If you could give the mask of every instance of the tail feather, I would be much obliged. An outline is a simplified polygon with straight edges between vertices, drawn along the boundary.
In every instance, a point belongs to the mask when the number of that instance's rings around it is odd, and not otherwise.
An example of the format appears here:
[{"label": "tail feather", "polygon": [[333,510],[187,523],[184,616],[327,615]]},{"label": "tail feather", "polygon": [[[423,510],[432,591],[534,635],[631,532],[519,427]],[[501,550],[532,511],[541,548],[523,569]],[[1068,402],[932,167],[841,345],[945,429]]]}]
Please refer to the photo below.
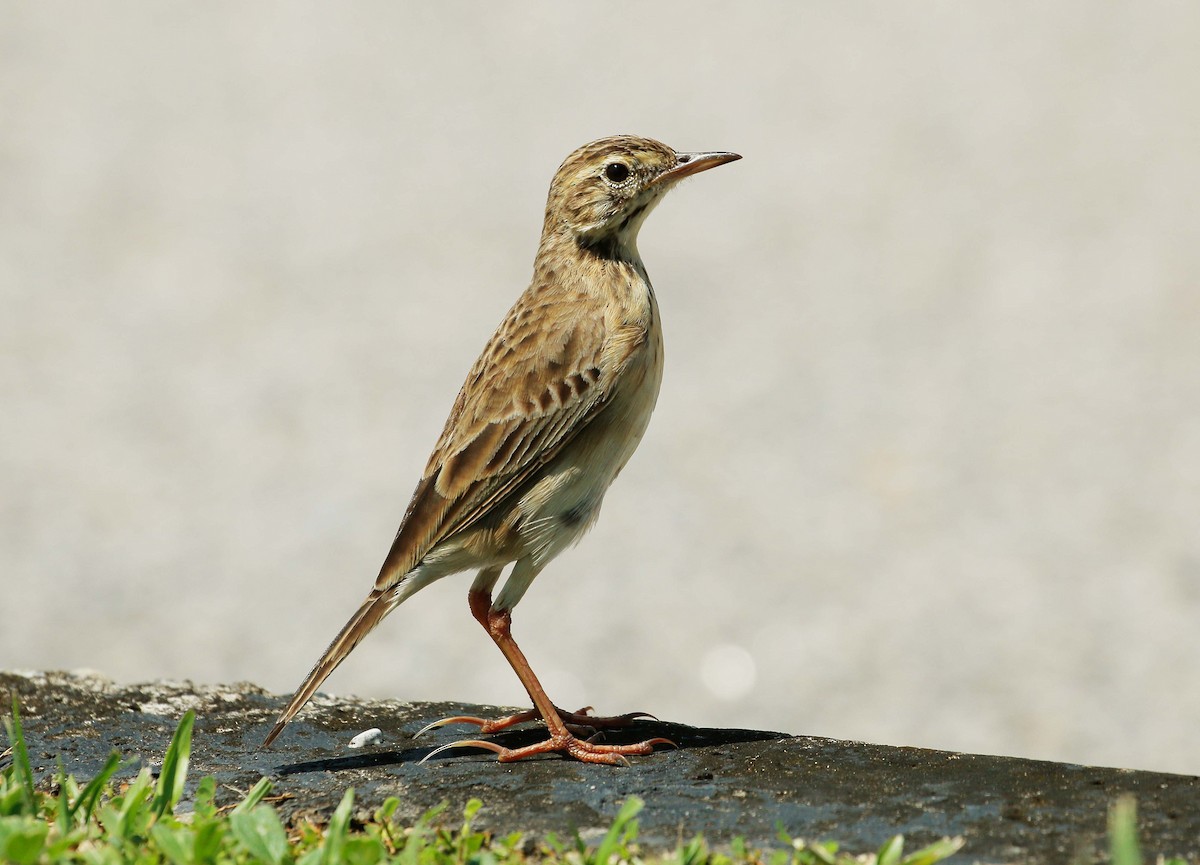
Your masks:
[{"label": "tail feather", "polygon": [[269,747],[287,724],[308,701],[318,688],[356,646],[395,606],[395,602],[389,597],[393,592],[376,590],[371,593],[330,644],[282,711],[276,723],[264,741],[262,748]]}]

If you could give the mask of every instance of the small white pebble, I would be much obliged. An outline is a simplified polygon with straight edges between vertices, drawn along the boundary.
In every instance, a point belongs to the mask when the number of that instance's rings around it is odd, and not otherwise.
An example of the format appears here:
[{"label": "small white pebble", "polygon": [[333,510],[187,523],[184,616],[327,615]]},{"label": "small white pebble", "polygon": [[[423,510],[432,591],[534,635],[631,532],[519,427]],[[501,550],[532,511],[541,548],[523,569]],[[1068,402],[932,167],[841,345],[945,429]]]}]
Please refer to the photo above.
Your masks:
[{"label": "small white pebble", "polygon": [[382,741],[383,737],[382,731],[378,728],[371,728],[353,737],[349,744],[349,748],[360,748],[369,745],[377,744]]}]

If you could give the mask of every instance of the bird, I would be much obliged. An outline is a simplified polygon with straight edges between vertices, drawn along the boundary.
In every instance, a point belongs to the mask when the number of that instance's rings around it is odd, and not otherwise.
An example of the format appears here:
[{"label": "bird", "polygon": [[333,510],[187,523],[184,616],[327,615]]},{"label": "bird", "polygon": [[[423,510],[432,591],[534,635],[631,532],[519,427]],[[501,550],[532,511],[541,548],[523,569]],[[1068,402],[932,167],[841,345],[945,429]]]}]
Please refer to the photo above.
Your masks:
[{"label": "bird", "polygon": [[[637,245],[639,231],[650,212],[681,179],[742,158],[732,152],[679,152],[651,138],[620,135],[596,140],[573,151],[558,168],[550,187],[531,282],[504,318],[467,375],[370,592],[287,703],[262,745],[268,747],[327,677],[386,616],[423,587],[449,574],[477,570],[468,593],[469,610],[505,656],[533,702],[534,710],[494,721],[464,717],[445,719],[429,726],[466,720],[487,734],[524,720],[542,719],[549,735],[545,740],[515,750],[487,740],[462,740],[438,749],[469,746],[491,750],[502,763],[553,752],[588,763],[623,764],[627,755],[646,755],[670,740],[657,738],[633,744],[603,744],[587,730],[627,724],[645,712],[604,719],[559,709],[549,699],[511,633],[512,612],[538,574],[562,551],[577,542],[597,518],[605,493],[640,443],[658,398],[663,370],[663,340],[657,300]],[[509,564],[512,570],[494,599],[493,590]]]}]

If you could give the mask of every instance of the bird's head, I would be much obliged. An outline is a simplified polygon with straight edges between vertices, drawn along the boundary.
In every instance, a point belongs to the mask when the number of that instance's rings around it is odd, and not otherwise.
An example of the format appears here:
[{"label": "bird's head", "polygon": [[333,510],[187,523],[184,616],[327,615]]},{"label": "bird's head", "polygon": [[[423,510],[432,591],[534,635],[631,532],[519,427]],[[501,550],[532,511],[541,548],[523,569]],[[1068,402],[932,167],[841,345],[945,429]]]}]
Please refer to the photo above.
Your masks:
[{"label": "bird's head", "polygon": [[562,163],[552,182],[547,203],[543,238],[567,234],[582,246],[607,250],[621,256],[636,255],[636,238],[642,222],[666,192],[685,177],[741,158],[738,154],[726,152],[682,153],[652,139],[624,135],[598,139],[576,150]]}]

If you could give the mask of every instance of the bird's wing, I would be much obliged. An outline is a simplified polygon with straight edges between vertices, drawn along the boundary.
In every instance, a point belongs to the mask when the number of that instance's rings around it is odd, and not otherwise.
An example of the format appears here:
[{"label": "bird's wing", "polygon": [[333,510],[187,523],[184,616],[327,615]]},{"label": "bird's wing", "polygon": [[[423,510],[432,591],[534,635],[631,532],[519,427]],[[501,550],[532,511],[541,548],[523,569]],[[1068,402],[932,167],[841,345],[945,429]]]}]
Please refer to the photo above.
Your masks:
[{"label": "bird's wing", "polygon": [[528,302],[515,306],[473,367],[457,399],[375,583],[377,592],[393,587],[440,541],[477,523],[559,453],[609,401],[616,373],[639,341],[624,334],[606,334],[602,322],[578,316],[578,298],[542,299],[531,313]]}]

